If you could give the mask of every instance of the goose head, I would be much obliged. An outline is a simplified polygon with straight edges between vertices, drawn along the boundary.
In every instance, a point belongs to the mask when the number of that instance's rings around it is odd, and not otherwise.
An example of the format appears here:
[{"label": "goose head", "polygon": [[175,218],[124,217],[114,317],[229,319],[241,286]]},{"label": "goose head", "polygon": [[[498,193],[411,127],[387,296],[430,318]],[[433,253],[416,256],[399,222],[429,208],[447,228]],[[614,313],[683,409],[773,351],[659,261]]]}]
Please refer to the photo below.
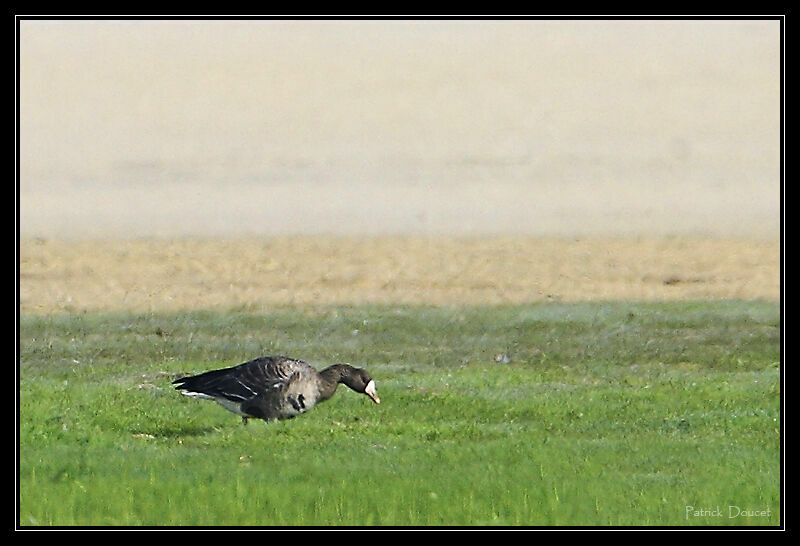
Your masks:
[{"label": "goose head", "polygon": [[380,399],[377,394],[375,382],[366,370],[349,366],[347,371],[342,377],[341,382],[356,392],[367,395],[374,403],[379,404]]}]

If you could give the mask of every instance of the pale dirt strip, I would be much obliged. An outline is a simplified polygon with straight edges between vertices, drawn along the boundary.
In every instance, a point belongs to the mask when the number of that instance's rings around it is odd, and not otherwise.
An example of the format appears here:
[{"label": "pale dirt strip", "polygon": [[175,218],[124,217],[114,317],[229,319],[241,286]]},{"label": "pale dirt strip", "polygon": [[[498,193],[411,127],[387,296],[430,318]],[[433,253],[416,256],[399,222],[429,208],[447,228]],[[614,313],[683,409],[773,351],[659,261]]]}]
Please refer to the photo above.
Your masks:
[{"label": "pale dirt strip", "polygon": [[21,313],[97,311],[176,311],[198,309],[241,309],[259,312],[275,306],[345,304],[419,304],[454,305],[626,300],[651,301],[738,299],[780,299],[780,246],[778,241],[673,238],[630,240],[611,239],[461,238],[305,236],[238,240],[201,239],[110,241],[21,240],[20,244],[19,289]]}]

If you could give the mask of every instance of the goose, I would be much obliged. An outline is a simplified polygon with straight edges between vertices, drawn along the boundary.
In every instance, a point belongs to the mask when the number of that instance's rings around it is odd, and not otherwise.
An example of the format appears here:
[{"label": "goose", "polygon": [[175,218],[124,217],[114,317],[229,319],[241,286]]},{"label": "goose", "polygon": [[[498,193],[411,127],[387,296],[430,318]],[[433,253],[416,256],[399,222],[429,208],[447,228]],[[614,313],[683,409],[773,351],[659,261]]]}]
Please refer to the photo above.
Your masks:
[{"label": "goose", "polygon": [[198,375],[183,377],[172,382],[183,395],[203,399],[214,400],[226,409],[241,416],[243,424],[247,424],[249,418],[256,418],[268,421],[290,419],[311,410],[315,405],[332,397],[340,382],[359,393],[365,394],[376,404],[380,403],[374,381],[367,371],[347,364],[335,364],[318,372],[313,366],[304,361],[283,356],[264,356],[235,366],[205,372]]}]

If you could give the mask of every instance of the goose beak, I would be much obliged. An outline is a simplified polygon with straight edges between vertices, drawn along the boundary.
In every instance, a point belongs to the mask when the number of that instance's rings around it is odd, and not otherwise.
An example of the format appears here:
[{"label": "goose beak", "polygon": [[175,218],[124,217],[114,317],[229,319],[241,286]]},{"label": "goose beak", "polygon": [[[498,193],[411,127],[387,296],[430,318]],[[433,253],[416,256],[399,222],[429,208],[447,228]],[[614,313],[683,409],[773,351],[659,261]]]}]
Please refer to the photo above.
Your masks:
[{"label": "goose beak", "polygon": [[375,384],[374,380],[370,380],[366,387],[364,392],[371,398],[374,403],[378,404],[380,403],[380,399],[377,395]]}]

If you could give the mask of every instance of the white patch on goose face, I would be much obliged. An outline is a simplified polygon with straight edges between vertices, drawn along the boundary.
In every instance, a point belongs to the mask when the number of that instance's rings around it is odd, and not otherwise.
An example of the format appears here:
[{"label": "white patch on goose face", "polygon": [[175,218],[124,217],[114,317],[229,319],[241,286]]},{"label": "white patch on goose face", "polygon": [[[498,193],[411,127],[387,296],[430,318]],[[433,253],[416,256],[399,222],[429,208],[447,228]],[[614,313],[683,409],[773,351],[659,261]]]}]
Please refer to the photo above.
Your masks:
[{"label": "white patch on goose face", "polygon": [[378,404],[380,403],[380,399],[377,395],[376,388],[374,380],[370,380],[365,389],[365,392],[374,402]]}]

